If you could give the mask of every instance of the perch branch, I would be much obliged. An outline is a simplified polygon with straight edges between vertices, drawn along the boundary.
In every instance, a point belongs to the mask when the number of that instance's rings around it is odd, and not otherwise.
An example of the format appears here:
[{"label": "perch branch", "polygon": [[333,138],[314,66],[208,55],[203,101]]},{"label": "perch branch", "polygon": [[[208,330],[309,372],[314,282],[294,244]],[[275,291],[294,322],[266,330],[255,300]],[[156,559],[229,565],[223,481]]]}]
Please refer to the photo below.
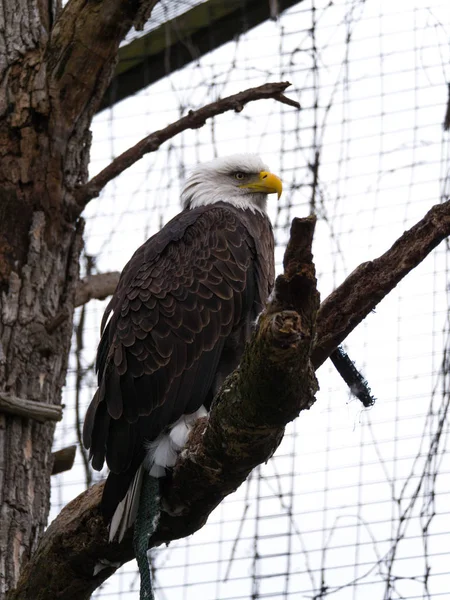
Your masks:
[{"label": "perch branch", "polygon": [[0,392],[0,412],[18,416],[26,418],[30,418],[42,423],[49,421],[60,421],[62,418],[62,406],[39,402],[13,396],[4,392]]},{"label": "perch branch", "polygon": [[116,287],[120,276],[120,272],[108,272],[88,276],[80,280],[76,292],[75,303],[75,307],[81,306],[93,299],[103,300],[109,296],[112,295]]},{"label": "perch branch", "polygon": [[[212,509],[244,480],[254,452],[258,461],[265,461],[276,448],[283,434],[284,424],[313,402],[315,383],[303,352],[309,352],[310,338],[314,329],[314,307],[317,299],[311,277],[312,265],[305,256],[311,250],[301,250],[306,238],[296,224],[293,229],[285,260],[285,275],[277,279],[277,294],[259,322],[258,330],[248,348],[240,370],[228,379],[212,409],[209,422],[199,422],[190,437],[185,451],[177,463],[173,477],[162,491],[167,512],[163,513],[158,529],[152,540],[153,545],[191,534],[205,523]],[[76,597],[83,600],[122,564],[133,557],[130,535],[120,544],[107,544],[107,532],[101,517],[99,507],[103,484],[97,484],[68,504],[46,532],[37,551],[22,574],[16,591],[10,593],[8,600],[47,599],[57,597],[62,600]],[[318,313],[313,364],[316,369],[345,337],[411,269],[418,265],[450,232],[450,201],[432,208],[422,220],[407,232],[381,257],[356,269],[322,304]],[[260,393],[267,399],[265,385],[278,402],[249,403],[247,394]],[[100,558],[109,565],[93,577],[93,567]],[[306,332],[305,344],[300,344],[301,330]],[[295,259],[297,249],[303,257],[302,261]],[[291,401],[279,403],[280,394],[285,401],[292,394]],[[280,372],[284,377],[273,387]],[[283,366],[293,373],[287,375]],[[203,488],[202,480],[209,483]]]},{"label": "perch branch", "polygon": [[163,143],[183,131],[202,127],[208,118],[219,115],[230,110],[240,112],[246,104],[252,101],[271,98],[283,103],[300,108],[299,104],[293,100],[287,98],[281,93],[291,84],[288,82],[280,82],[276,83],[269,83],[242,91],[238,93],[213,102],[197,110],[191,111],[185,116],[173,123],[147,136],[131,148],[124,152],[115,159],[104,169],[87,183],[80,188],[76,194],[76,200],[81,211],[90,200],[98,196],[107,183],[116,177],[140,159],[147,153],[156,151]]},{"label": "perch branch", "polygon": [[76,454],[77,445],[72,445],[62,449],[53,453],[52,452],[53,461],[53,465],[51,475],[55,475],[64,472],[69,471],[73,466]]}]

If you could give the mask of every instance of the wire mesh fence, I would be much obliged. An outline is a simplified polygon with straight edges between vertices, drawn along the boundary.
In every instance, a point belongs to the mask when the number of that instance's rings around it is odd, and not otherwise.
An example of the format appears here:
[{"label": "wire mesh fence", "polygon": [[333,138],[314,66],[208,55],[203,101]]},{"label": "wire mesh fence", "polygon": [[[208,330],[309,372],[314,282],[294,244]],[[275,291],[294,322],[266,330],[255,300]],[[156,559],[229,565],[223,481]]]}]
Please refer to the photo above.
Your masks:
[{"label": "wire mesh fence", "polygon": [[[93,127],[92,175],[144,135],[215,99],[267,81],[292,81],[288,94],[301,102],[302,111],[268,100],[250,104],[241,113],[225,114],[208,122],[203,128],[181,134],[125,172],[88,206],[84,273],[120,270],[137,247],[179,211],[180,186],[191,166],[215,156],[244,151],[259,153],[284,182],[285,193],[269,207],[277,242],[276,261],[280,265],[292,217],[315,212],[319,219],[313,249],[322,299],[357,266],[382,254],[404,230],[421,218],[430,207],[449,195],[449,134],[444,129],[450,79],[450,13],[446,2],[435,0],[304,1],[199,58],[97,116]],[[291,598],[382,599],[447,597],[450,584],[450,454],[448,450],[449,365],[448,288],[448,245],[441,245],[346,339],[346,348],[366,376],[378,401],[371,410],[363,410],[327,362],[318,372],[320,387],[315,406],[291,424],[277,453],[214,511],[205,527],[193,536],[152,552],[157,600]],[[95,388],[94,360],[104,302],[93,301],[77,312],[65,401],[65,417],[55,437],[55,450],[79,440],[80,424]],[[106,475],[90,472],[79,449],[74,469],[53,478],[52,517],[88,484]],[[92,596],[98,599],[138,598],[138,579],[135,563],[127,563]],[[195,2],[161,2],[153,26],[194,6]],[[242,1],[243,23],[247,3]]]}]

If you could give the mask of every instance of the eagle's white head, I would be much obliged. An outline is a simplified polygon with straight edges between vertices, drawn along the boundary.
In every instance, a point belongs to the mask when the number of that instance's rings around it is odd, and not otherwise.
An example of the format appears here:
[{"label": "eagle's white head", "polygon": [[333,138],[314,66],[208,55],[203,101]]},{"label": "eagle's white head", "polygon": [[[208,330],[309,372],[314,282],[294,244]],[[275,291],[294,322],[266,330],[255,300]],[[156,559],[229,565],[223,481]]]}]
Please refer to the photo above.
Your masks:
[{"label": "eagle's white head", "polygon": [[226,157],[222,157],[197,166],[187,180],[182,190],[181,197],[183,208],[194,208],[211,204],[221,201],[229,203],[238,208],[262,212],[266,212],[267,195],[271,193],[277,193],[279,198],[282,192],[282,182],[276,175],[272,174],[259,156],[252,154],[237,154]]}]

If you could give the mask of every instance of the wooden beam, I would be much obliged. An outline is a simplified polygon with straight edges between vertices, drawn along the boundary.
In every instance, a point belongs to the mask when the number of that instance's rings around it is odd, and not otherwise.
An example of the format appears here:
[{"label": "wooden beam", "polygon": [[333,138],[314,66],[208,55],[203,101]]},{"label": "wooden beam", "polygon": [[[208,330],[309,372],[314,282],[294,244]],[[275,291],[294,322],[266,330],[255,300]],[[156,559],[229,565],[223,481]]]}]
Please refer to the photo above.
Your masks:
[{"label": "wooden beam", "polygon": [[[257,0],[209,0],[198,5],[119,49],[119,61],[112,81],[103,98],[99,111],[109,107],[148,86],[244,33],[271,18],[270,2]],[[279,0],[279,9],[280,13],[303,0]]]}]

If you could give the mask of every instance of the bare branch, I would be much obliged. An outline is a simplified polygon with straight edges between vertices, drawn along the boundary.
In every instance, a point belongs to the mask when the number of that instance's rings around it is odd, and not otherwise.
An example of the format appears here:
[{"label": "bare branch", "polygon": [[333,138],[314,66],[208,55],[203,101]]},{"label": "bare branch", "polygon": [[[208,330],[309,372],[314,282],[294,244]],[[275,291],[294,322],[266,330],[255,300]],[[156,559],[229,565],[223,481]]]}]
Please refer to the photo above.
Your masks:
[{"label": "bare branch", "polygon": [[81,306],[93,299],[103,300],[113,294],[118,282],[121,273],[116,271],[115,272],[99,273],[101,274],[90,275],[81,280],[80,281],[77,288],[75,300],[75,307]]},{"label": "bare branch", "polygon": [[73,466],[76,454],[77,447],[75,444],[70,446],[62,449],[53,453],[52,452],[53,461],[53,465],[51,475],[55,475],[64,472],[69,471]]},{"label": "bare branch", "polygon": [[0,391],[0,412],[32,419],[42,423],[49,421],[60,421],[62,418],[62,408],[60,405],[56,405],[34,401],[27,399],[16,397]]},{"label": "bare branch", "polygon": [[322,302],[317,319],[317,342],[314,348],[311,359],[316,370],[333,351],[399,282],[413,269],[442,241],[450,235],[450,199],[446,202],[433,206],[423,219],[401,236],[386,253],[372,261],[361,264],[351,273],[343,283]]},{"label": "bare branch", "polygon": [[275,96],[274,95],[274,99],[281,103],[298,109],[300,111],[301,107],[300,103],[280,93]]},{"label": "bare branch", "polygon": [[246,104],[252,101],[271,98],[286,104],[300,108],[298,103],[285,97],[282,93],[290,84],[289,82],[280,82],[276,83],[268,83],[255,88],[251,88],[211,103],[195,111],[191,111],[185,116],[164,128],[149,135],[119,156],[109,165],[76,192],[76,200],[79,206],[80,212],[90,200],[98,196],[107,183],[116,177],[140,159],[147,153],[156,151],[163,143],[183,131],[202,127],[207,119],[231,110],[240,112]]}]

